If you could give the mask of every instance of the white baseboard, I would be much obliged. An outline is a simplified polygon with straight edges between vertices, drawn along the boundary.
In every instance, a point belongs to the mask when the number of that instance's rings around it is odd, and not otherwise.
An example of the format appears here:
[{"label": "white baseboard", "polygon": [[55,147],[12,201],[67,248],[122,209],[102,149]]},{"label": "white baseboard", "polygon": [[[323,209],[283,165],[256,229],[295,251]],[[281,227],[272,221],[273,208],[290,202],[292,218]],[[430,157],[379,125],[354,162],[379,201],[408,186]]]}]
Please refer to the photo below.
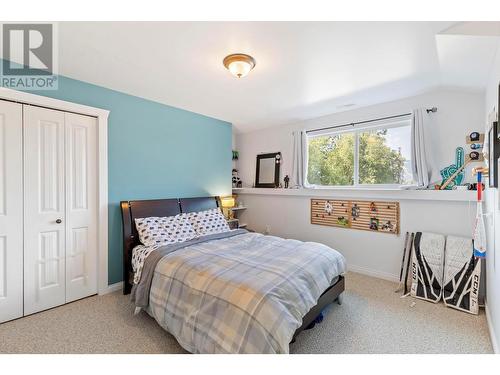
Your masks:
[{"label": "white baseboard", "polygon": [[350,271],[382,279],[394,282],[399,282],[399,276],[397,275],[392,274],[371,269],[365,267],[348,264],[348,271]]},{"label": "white baseboard", "polygon": [[491,318],[491,316],[487,302],[486,300],[485,302],[485,306],[486,318],[490,335],[490,339],[492,344],[493,350],[495,354],[500,354],[498,344],[495,333]]},{"label": "white baseboard", "polygon": [[120,282],[109,285],[108,286],[108,287],[99,293],[99,295],[103,295],[118,291],[122,289],[123,287],[123,282]]}]

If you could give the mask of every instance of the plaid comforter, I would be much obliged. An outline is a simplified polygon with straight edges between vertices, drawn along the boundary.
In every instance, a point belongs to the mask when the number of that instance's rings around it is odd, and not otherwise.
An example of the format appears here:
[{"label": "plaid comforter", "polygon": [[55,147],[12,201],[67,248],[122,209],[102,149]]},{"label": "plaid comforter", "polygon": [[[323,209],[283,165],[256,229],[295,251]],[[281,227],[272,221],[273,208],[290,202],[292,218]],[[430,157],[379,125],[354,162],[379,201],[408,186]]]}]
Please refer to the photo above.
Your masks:
[{"label": "plaid comforter", "polygon": [[162,327],[172,334],[185,349],[193,353],[289,353],[289,344],[295,331],[302,323],[303,316],[316,304],[319,297],[335,277],[345,272],[345,260],[341,254],[325,245],[251,233],[245,233],[231,237],[198,243],[165,255],[156,266],[150,289],[148,313],[154,317]]}]

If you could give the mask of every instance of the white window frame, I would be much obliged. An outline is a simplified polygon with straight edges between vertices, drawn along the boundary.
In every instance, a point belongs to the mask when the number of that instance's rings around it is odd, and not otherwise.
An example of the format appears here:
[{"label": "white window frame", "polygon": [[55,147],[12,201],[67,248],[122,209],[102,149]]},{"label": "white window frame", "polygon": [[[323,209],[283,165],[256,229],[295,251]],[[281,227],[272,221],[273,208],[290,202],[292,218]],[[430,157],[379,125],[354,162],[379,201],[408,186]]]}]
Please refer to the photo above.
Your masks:
[{"label": "white window frame", "polygon": [[[372,131],[380,129],[387,129],[411,126],[411,116],[407,115],[395,119],[379,121],[374,121],[368,124],[348,126],[343,127],[337,130],[332,129],[328,129],[316,131],[311,131],[307,136],[307,146],[309,146],[309,140],[313,138],[323,136],[338,135],[344,133],[354,133],[354,159],[353,157],[354,167],[353,169],[354,173],[353,185],[322,185],[310,184],[307,180],[307,186],[311,188],[326,189],[346,189],[353,188],[364,189],[368,188],[391,189],[400,189],[414,186],[414,183],[408,184],[359,184],[359,134],[366,131]],[[309,165],[305,166],[308,170]],[[309,148],[307,147],[307,153]]]}]

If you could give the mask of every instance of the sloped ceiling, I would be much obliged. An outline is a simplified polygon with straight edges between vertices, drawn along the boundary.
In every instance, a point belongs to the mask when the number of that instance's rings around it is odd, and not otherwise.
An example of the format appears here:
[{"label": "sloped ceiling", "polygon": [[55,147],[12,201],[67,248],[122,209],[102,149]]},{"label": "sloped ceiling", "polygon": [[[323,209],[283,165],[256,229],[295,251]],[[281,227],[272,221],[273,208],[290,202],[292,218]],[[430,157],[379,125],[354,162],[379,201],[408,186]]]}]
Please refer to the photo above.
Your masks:
[{"label": "sloped ceiling", "polygon": [[[65,22],[59,24],[59,73],[67,76],[232,122],[238,132],[282,124],[412,95],[440,86],[457,86],[475,90],[484,90],[486,78],[498,45],[498,23],[407,22],[120,22]],[[226,55],[235,52],[247,53],[255,57],[258,65],[246,78],[236,79],[223,67],[222,60]]]}]

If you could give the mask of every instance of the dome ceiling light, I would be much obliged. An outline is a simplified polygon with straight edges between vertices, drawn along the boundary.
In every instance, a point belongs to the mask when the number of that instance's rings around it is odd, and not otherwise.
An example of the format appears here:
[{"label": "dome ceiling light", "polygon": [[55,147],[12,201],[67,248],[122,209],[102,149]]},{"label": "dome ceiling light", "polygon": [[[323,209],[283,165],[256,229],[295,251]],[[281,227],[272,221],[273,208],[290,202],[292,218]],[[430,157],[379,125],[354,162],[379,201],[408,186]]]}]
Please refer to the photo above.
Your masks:
[{"label": "dome ceiling light", "polygon": [[238,54],[232,54],[225,57],[223,61],[224,66],[237,78],[241,78],[245,76],[255,67],[256,63],[255,59],[249,55],[237,53]]}]

